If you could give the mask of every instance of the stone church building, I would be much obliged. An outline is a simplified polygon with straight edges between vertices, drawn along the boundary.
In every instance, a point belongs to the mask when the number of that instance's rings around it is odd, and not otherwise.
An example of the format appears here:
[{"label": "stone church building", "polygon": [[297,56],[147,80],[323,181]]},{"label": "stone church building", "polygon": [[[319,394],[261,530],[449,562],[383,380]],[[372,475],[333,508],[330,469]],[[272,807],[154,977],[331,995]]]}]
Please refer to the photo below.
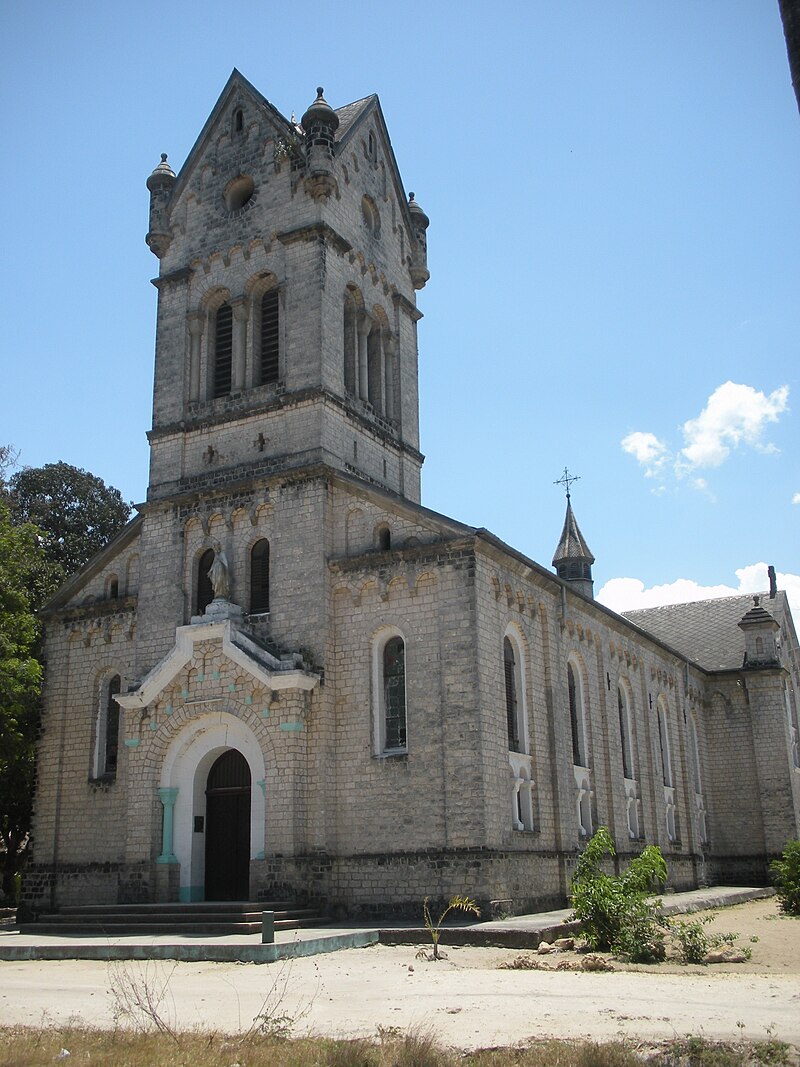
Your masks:
[{"label": "stone church building", "polygon": [[427,283],[427,216],[403,186],[377,96],[333,110],[320,92],[299,123],[286,119],[235,70],[178,175],[164,157],[147,181],[150,197],[148,245],[160,262],[149,491],[135,520],[47,606],[47,669],[32,861],[23,896],[33,909],[77,903],[294,898],[349,915],[419,914],[422,898],[462,894],[518,912],[563,902],[579,848],[599,824],[609,825],[622,857],[657,842],[666,854],[673,886],[765,879],[768,859],[800,832],[800,774],[797,742],[800,653],[787,601],[773,580],[758,603],[746,596],[618,616],[592,599],[592,556],[569,504],[551,571],[491,535],[424,508],[420,502],[416,291]]}]

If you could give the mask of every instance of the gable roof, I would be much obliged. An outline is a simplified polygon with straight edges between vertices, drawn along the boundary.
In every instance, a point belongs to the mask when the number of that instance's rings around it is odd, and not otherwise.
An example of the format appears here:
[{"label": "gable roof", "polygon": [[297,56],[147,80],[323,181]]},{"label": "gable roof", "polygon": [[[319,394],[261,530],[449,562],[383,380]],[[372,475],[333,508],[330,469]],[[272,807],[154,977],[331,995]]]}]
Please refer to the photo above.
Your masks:
[{"label": "gable roof", "polygon": [[176,204],[205,148],[207,142],[232,96],[238,91],[251,98],[259,109],[265,112],[271,121],[288,136],[295,136],[296,130],[292,123],[281,114],[235,67],[178,173],[175,185],[170,195],[170,205]]},{"label": "gable roof", "polygon": [[87,583],[98,573],[121,551],[139,536],[143,520],[142,514],[138,514],[125,525],[125,527],[79,571],[68,578],[65,582],[39,610],[38,614],[43,617],[67,605]]},{"label": "gable roof", "polygon": [[[744,634],[737,625],[748,611],[753,608],[753,594],[742,595],[624,612],[623,616],[708,671],[738,669],[742,667],[745,650]],[[779,623],[789,610],[785,592],[779,591],[774,599],[770,599],[768,593],[758,594],[767,610]]]}]

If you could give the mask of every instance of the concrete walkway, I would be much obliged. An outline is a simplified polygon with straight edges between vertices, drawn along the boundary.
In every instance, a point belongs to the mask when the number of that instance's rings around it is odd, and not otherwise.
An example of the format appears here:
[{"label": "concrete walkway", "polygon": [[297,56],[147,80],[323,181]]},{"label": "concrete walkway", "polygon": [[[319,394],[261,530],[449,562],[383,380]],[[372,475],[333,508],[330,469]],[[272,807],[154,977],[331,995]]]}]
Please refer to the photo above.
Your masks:
[{"label": "concrete walkway", "polygon": [[[412,923],[381,925],[343,923],[328,927],[276,932],[274,944],[260,944],[259,935],[235,935],[212,938],[201,935],[120,936],[52,935],[20,934],[13,925],[0,924],[0,960],[88,960],[165,959],[195,962],[241,962],[264,963],[364,946],[378,942],[386,944],[427,944],[430,939],[425,928]],[[553,911],[477,923],[446,926],[441,944],[533,948],[543,941],[574,931],[575,927],[569,923],[571,909]],[[711,887],[666,895],[663,908],[665,914],[685,913],[713,907],[723,907],[773,895],[772,888]]]}]

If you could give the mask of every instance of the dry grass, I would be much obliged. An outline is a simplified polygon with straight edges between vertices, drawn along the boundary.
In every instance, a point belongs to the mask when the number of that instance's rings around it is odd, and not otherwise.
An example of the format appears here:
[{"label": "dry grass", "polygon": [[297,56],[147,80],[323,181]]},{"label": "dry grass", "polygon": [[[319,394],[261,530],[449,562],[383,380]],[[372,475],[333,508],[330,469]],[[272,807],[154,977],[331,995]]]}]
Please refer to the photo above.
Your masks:
[{"label": "dry grass", "polygon": [[641,1067],[765,1067],[798,1064],[779,1041],[716,1043],[697,1038],[680,1039],[660,1049],[639,1050],[627,1043],[611,1042],[601,1044],[556,1040],[537,1042],[523,1048],[499,1048],[463,1054],[441,1047],[430,1032],[400,1033],[392,1029],[382,1030],[376,1040],[349,1040],[313,1039],[279,1040],[261,1035],[234,1037],[220,1034],[108,1031],[72,1027],[39,1029],[17,1028],[0,1029],[0,1067],[41,1067],[58,1063],[90,1062],[95,1067],[316,1067]]}]

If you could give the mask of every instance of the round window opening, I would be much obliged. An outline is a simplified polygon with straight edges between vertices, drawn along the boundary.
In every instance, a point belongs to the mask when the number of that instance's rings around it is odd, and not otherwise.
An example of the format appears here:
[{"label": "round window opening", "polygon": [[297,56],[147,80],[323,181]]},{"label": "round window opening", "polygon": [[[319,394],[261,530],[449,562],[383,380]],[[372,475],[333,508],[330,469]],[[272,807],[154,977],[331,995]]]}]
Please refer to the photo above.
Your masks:
[{"label": "round window opening", "polygon": [[226,188],[224,194],[225,203],[228,211],[233,212],[240,210],[250,201],[255,190],[255,185],[252,177],[241,175],[231,181]]}]

